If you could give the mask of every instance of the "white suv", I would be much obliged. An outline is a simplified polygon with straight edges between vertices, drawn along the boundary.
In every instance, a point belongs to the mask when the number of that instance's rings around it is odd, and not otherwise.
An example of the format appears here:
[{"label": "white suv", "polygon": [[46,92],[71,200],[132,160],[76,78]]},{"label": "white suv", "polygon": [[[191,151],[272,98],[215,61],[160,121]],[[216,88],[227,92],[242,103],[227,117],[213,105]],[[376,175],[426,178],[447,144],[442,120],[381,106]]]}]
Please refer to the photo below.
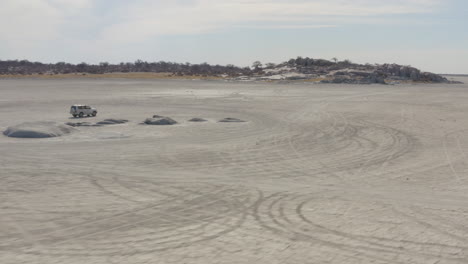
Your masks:
[{"label": "white suv", "polygon": [[87,116],[96,116],[97,114],[97,109],[86,105],[72,105],[70,111],[70,112],[73,116],[74,117],[82,117],[86,115]]}]

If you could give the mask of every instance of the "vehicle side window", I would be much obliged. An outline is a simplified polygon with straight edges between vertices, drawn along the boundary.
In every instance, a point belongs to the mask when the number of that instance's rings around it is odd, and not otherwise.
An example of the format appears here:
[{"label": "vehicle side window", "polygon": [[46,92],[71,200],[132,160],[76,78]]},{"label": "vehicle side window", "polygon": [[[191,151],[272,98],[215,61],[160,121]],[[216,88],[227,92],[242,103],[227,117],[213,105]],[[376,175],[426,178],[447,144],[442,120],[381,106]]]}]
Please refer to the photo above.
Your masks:
[{"label": "vehicle side window", "polygon": [[91,107],[89,106],[85,106],[85,109],[91,109]]}]

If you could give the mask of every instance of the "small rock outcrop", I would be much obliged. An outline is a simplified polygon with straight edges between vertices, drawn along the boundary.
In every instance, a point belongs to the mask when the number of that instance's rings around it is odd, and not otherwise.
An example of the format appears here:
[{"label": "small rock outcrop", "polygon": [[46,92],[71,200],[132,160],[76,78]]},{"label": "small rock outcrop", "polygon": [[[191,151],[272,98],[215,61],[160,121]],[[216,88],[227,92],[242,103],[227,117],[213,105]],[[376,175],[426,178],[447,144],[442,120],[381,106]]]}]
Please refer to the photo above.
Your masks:
[{"label": "small rock outcrop", "polygon": [[26,122],[21,124],[9,127],[3,132],[4,136],[19,138],[44,138],[57,137],[71,133],[76,130],[74,128],[66,125],[53,122]]},{"label": "small rock outcrop", "polygon": [[102,121],[96,123],[96,125],[100,126],[101,125],[108,125],[121,124],[126,123],[129,121],[125,119],[106,119]]},{"label": "small rock outcrop", "polygon": [[64,124],[66,124],[66,125],[74,127],[87,126],[93,126],[95,125],[89,122],[68,122]]},{"label": "small rock outcrop", "polygon": [[227,117],[227,118],[222,119],[217,122],[246,122],[246,121],[236,118]]},{"label": "small rock outcrop", "polygon": [[205,122],[208,120],[201,118],[193,118],[187,121],[191,122]]},{"label": "small rock outcrop", "polygon": [[154,115],[153,118],[148,118],[142,123],[149,125],[172,125],[177,124],[177,121],[176,121],[169,117],[160,116],[158,115]]}]

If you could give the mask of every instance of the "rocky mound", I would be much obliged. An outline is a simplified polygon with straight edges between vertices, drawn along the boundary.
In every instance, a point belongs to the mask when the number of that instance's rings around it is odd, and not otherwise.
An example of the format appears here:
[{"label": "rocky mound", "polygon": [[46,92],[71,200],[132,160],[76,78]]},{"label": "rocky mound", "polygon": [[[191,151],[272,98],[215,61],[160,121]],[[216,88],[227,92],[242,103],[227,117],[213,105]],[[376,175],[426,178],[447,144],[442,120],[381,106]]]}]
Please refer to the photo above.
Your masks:
[{"label": "rocky mound", "polygon": [[384,76],[388,80],[408,80],[417,82],[440,83],[461,83],[459,82],[449,81],[448,79],[440,75],[429,72],[423,72],[416,68],[409,66],[404,66],[396,64],[384,64],[376,67],[375,73]]},{"label": "rocky mound", "polygon": [[236,118],[227,117],[227,118],[222,119],[217,122],[246,122],[246,121]]},{"label": "rocky mound", "polygon": [[121,119],[106,119],[102,121],[96,123],[96,125],[108,125],[121,124],[129,122],[127,121],[129,120]]},{"label": "rocky mound", "polygon": [[187,121],[191,122],[205,122],[208,120],[201,118],[193,118]]},{"label": "rocky mound", "polygon": [[433,73],[423,72],[413,67],[394,64],[386,64],[382,65],[376,66],[371,69],[366,70],[349,68],[331,72],[327,75],[327,79],[320,81],[323,83],[343,83],[360,84],[381,83],[379,84],[393,83],[401,81],[421,82],[432,83],[451,83],[447,78]]},{"label": "rocky mound", "polygon": [[423,72],[416,68],[410,66],[394,64],[361,64],[353,63],[349,60],[339,61],[337,58],[332,61],[321,59],[307,58],[298,57],[277,65],[271,64],[264,68],[258,67],[251,76],[241,76],[234,79],[237,80],[278,80],[289,81],[306,80],[315,82],[330,83],[370,84],[374,83],[385,84],[395,84],[403,82],[444,83],[460,83],[449,80],[441,75],[428,72]]},{"label": "rocky mound", "polygon": [[89,122],[68,122],[64,124],[66,124],[66,125],[74,127],[87,126],[93,126],[95,125]]},{"label": "rocky mound", "polygon": [[66,125],[53,122],[26,122],[21,124],[9,127],[2,133],[8,137],[25,138],[45,138],[56,137],[71,133],[76,130],[74,128]]},{"label": "rocky mound", "polygon": [[177,122],[171,118],[162,116],[154,115],[153,118],[147,118],[144,122],[144,124],[151,125],[172,125],[177,124]]}]

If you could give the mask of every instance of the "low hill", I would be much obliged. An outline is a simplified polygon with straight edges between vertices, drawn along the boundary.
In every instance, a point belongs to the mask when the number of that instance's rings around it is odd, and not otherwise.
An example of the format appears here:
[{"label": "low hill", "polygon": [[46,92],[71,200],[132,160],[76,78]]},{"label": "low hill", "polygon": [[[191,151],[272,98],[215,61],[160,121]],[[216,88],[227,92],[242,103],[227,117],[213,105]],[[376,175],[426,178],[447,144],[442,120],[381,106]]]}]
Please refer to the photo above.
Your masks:
[{"label": "low hill", "polygon": [[266,67],[262,68],[258,67],[254,69],[255,72],[254,77],[263,80],[306,80],[324,83],[346,83],[363,84],[378,83],[385,84],[389,83],[410,82],[443,83],[455,83],[440,75],[428,72],[423,72],[416,68],[409,66],[394,64],[359,64],[353,63],[347,60],[343,61],[330,61],[321,59],[303,58],[299,57],[277,65],[270,64]]}]

